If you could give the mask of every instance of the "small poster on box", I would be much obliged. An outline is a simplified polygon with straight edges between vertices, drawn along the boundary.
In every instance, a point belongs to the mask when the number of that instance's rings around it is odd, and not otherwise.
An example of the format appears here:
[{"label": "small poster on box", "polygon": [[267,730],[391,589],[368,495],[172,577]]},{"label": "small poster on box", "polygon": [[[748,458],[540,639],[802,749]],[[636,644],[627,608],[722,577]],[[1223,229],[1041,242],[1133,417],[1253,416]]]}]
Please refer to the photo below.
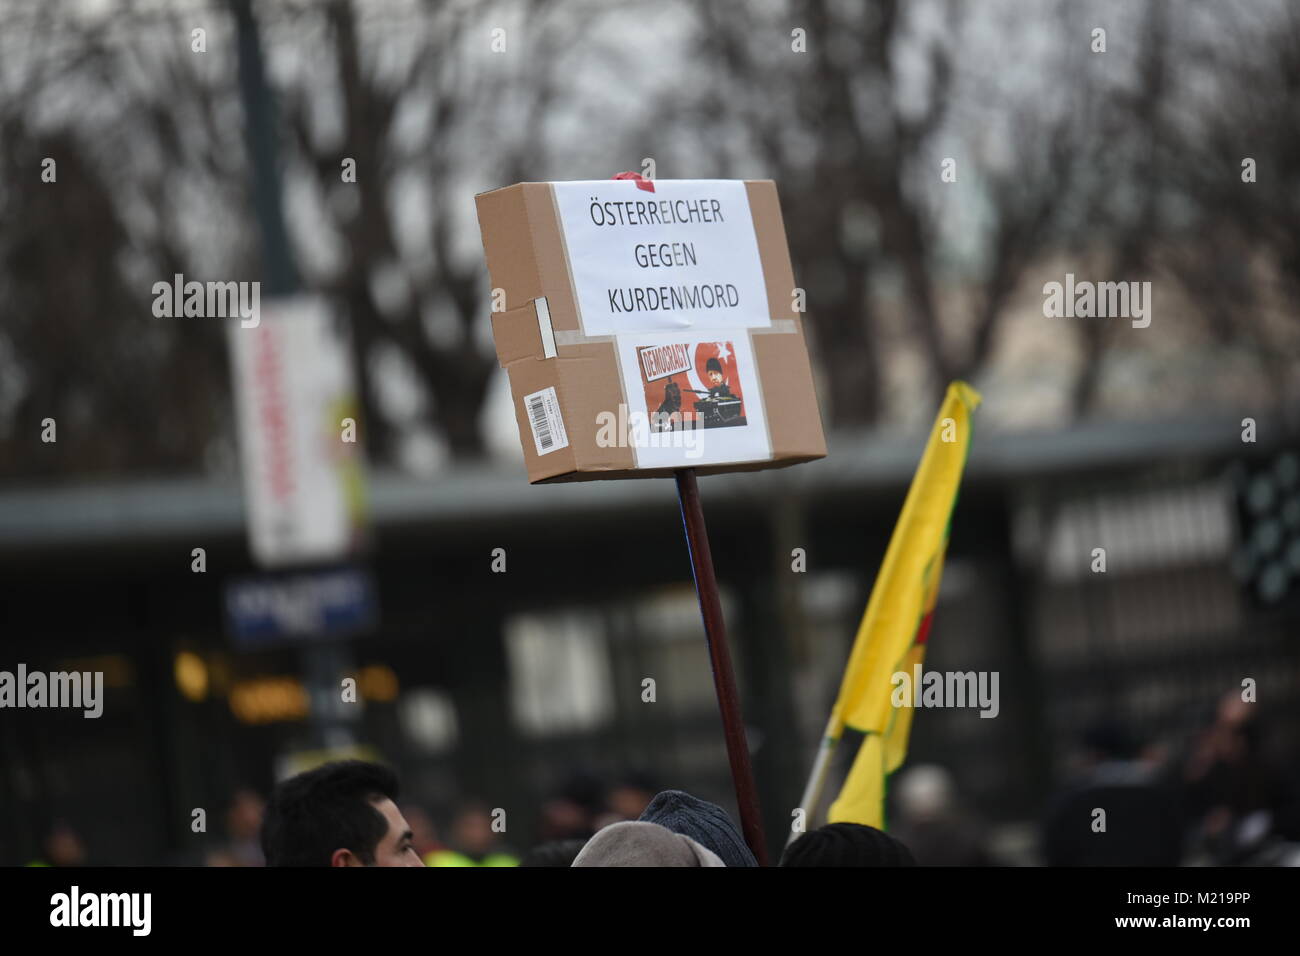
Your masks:
[{"label": "small poster on box", "polygon": [[699,339],[658,334],[620,338],[620,358],[628,396],[627,419],[631,426],[630,439],[639,468],[679,467],[770,458],[771,451],[749,337]]}]

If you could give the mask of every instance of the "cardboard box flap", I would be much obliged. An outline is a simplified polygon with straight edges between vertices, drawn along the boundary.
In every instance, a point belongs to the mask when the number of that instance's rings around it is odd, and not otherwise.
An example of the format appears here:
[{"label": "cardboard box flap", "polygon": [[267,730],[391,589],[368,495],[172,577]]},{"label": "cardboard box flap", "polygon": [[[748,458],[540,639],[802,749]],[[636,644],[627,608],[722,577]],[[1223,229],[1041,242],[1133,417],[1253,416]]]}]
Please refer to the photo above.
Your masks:
[{"label": "cardboard box flap", "polygon": [[[506,307],[517,308],[544,294],[536,257],[537,239],[530,227],[523,188],[507,187],[479,194],[475,198],[486,260],[493,287],[504,290]],[[548,190],[547,184],[528,184],[534,189]]]},{"label": "cardboard box flap", "polygon": [[507,368],[520,360],[554,358],[557,354],[554,336],[551,326],[547,301],[543,296],[515,309],[491,314],[491,324],[500,367]]}]

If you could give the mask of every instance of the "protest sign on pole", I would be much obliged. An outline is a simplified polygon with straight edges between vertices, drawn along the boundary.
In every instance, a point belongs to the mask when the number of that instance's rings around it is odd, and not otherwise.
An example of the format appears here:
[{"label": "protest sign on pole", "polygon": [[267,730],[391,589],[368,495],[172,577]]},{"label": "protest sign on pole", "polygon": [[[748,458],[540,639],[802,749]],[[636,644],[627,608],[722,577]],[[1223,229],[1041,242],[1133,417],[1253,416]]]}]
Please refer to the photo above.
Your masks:
[{"label": "protest sign on pole", "polygon": [[477,196],[479,221],[493,289],[493,332],[500,363],[508,375],[530,482],[675,476],[744,836],[760,862],[767,862],[758,805],[696,475],[779,467],[824,457],[826,448],[802,326],[804,294],[795,285],[776,188],[772,181],[653,181],[623,173],[612,180],[517,184]]}]

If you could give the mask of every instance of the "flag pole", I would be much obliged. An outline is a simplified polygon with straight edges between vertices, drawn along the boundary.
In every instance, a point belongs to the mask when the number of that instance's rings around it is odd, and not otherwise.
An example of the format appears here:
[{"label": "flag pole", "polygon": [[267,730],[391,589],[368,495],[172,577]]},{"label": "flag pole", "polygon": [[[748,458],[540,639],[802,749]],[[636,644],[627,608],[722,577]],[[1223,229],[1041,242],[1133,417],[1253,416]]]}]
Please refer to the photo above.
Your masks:
[{"label": "flag pole", "polygon": [[809,828],[814,814],[820,801],[832,757],[843,733],[843,726],[833,712],[828,721],[821,740],[812,770],[806,783],[799,805],[804,814],[805,831],[797,831],[792,827],[785,846],[790,845]]},{"label": "flag pole", "polygon": [[760,866],[766,866],[768,862],[759,806],[732,663],[726,639],[725,627],[695,470],[686,467],[675,472],[680,507],[705,634],[723,726],[726,746],[744,837]]},{"label": "flag pole", "polygon": [[[802,798],[805,823],[817,808],[832,754],[855,710],[860,717],[851,725],[864,733],[890,733],[897,725],[891,722],[888,728],[877,726],[889,701],[890,674],[918,647],[917,661],[922,658],[937,597],[948,534],[969,446],[969,420],[981,396],[962,381],[953,381],[949,385],[895,525],[849,655],[843,678]],[[884,778],[904,760],[911,717],[899,728],[892,757],[882,750],[880,763],[873,771],[880,778],[870,801],[876,805],[863,814],[883,825]],[[839,797],[844,801],[848,790],[859,805],[866,802],[868,767],[860,750]],[[956,440],[955,427],[959,421],[968,427],[965,443],[945,453],[942,449]],[[860,805],[852,808],[855,814],[864,809]],[[873,716],[862,717],[863,707]]]}]

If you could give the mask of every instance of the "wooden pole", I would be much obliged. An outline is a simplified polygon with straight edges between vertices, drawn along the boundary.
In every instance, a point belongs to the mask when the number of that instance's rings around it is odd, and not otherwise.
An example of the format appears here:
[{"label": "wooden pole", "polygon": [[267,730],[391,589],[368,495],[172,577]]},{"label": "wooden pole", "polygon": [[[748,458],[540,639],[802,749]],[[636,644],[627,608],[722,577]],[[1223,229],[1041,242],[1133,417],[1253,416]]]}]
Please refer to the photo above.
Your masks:
[{"label": "wooden pole", "polygon": [[760,866],[769,865],[761,822],[761,817],[735,679],[725,632],[725,627],[698,487],[695,469],[685,468],[675,472],[682,517],[722,720],[726,745],[741,821],[743,835]]}]

